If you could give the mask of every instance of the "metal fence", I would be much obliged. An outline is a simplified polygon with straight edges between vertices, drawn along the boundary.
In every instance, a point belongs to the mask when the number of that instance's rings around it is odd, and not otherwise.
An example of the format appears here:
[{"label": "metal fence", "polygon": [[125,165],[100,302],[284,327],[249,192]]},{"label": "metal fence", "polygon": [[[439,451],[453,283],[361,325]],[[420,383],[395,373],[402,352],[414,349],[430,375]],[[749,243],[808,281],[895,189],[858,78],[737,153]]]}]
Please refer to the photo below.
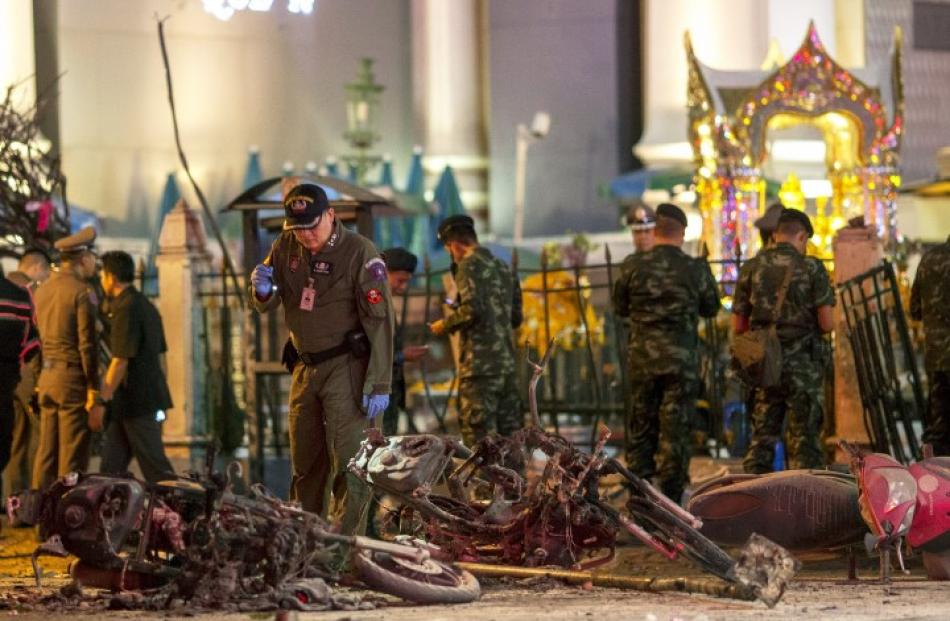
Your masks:
[{"label": "metal fence", "polygon": [[916,359],[893,266],[888,260],[880,265],[841,284],[839,290],[847,325],[847,336],[854,354],[856,372],[866,424],[874,450],[890,454],[904,464],[919,456],[919,445],[913,423],[922,419],[925,404]]}]

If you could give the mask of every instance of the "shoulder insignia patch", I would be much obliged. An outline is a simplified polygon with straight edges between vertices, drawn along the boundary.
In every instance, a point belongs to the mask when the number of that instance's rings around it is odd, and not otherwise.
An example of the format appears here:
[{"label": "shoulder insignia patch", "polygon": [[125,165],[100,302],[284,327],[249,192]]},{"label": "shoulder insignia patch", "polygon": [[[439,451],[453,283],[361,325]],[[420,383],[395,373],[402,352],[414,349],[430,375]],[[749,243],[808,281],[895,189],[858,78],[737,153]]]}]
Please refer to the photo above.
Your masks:
[{"label": "shoulder insignia patch", "polygon": [[387,277],[387,270],[384,261],[380,257],[376,257],[367,262],[364,267],[370,274],[375,281],[384,281]]},{"label": "shoulder insignia patch", "polygon": [[378,304],[383,301],[383,295],[379,290],[374,288],[369,290],[366,294],[366,298],[369,303],[373,305]]}]

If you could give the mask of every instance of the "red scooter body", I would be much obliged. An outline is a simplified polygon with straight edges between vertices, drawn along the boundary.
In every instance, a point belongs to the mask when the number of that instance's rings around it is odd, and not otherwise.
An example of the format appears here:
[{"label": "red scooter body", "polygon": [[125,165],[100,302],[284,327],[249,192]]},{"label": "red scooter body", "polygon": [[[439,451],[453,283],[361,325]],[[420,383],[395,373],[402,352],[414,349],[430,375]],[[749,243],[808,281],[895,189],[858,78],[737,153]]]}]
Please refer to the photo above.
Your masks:
[{"label": "red scooter body", "polygon": [[909,543],[915,548],[923,551],[937,554],[950,551],[950,457],[932,457],[915,463],[908,468],[917,483],[916,510],[908,536]]},{"label": "red scooter body", "polygon": [[[851,468],[858,480],[860,489],[859,504],[863,518],[873,533],[876,547],[882,552],[882,577],[887,577],[889,564],[887,555],[891,549],[896,550],[903,569],[900,540],[905,536],[912,547],[921,551],[928,576],[933,579],[950,579],[950,457],[928,457],[909,466],[904,466],[887,455],[867,452],[842,441],[841,446],[852,455]],[[924,447],[925,456],[929,454],[929,446]]]}]

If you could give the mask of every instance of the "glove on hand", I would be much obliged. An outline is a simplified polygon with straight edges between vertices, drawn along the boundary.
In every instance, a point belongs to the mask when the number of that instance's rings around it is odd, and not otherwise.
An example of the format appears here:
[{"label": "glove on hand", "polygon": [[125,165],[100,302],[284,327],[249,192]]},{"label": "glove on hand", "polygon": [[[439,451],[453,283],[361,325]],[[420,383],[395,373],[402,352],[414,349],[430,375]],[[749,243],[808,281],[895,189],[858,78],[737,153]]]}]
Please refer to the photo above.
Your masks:
[{"label": "glove on hand", "polygon": [[389,405],[390,397],[388,394],[374,394],[370,395],[364,395],[362,403],[363,408],[366,412],[367,419],[372,420],[377,416],[385,411]]},{"label": "glove on hand", "polygon": [[273,267],[262,264],[258,264],[251,273],[250,280],[258,297],[262,298],[266,298],[270,296],[273,290]]}]

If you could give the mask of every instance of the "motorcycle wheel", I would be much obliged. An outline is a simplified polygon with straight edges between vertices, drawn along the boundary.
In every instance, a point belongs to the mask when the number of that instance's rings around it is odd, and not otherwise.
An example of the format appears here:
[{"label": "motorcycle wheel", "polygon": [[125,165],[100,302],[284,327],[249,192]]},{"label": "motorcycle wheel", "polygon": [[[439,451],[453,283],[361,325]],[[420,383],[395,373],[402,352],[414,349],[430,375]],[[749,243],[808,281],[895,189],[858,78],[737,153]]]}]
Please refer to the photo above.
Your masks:
[{"label": "motorcycle wheel", "polygon": [[412,602],[424,604],[439,604],[466,603],[476,600],[480,595],[480,586],[476,578],[468,571],[455,569],[444,563],[431,559],[422,564],[417,564],[405,559],[395,557],[387,553],[367,550],[362,550],[354,556],[354,563],[358,570],[363,581],[369,586],[380,591]]},{"label": "motorcycle wheel", "polygon": [[673,542],[683,545],[681,553],[704,570],[730,582],[734,582],[735,578],[731,574],[731,570],[735,564],[734,560],[716,544],[701,533],[673,514],[661,509],[662,515],[653,515],[657,508],[652,507],[648,510],[633,512],[638,516],[649,522],[652,528],[646,528],[655,532]]}]

